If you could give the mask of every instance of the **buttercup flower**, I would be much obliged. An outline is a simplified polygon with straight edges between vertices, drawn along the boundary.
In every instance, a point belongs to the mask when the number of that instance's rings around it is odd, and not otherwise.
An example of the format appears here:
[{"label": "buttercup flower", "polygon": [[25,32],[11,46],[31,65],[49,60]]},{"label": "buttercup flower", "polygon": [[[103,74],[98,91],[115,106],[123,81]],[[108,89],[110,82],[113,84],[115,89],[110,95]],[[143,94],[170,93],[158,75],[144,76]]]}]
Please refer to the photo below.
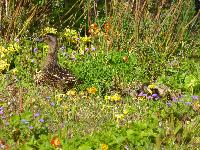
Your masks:
[{"label": "buttercup flower", "polygon": [[75,96],[76,95],[76,91],[74,90],[71,90],[67,91],[66,95],[71,96]]},{"label": "buttercup flower", "polygon": [[102,146],[101,150],[108,150],[108,145],[106,144],[102,144]]},{"label": "buttercup flower", "polygon": [[112,96],[111,97],[111,101],[120,101],[121,100],[121,96],[117,93],[116,93]]},{"label": "buttercup flower", "polygon": [[87,92],[90,94],[95,94],[97,91],[98,90],[94,87],[90,87],[92,88],[87,88]]}]

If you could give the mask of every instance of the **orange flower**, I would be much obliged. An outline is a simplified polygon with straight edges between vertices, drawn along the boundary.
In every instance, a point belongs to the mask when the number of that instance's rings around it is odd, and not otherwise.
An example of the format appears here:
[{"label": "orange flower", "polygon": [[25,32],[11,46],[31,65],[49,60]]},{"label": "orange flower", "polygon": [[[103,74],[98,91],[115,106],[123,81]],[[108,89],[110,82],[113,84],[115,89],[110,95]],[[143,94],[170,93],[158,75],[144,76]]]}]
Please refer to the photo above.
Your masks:
[{"label": "orange flower", "polygon": [[88,33],[92,35],[98,35],[99,31],[99,29],[96,23],[92,23],[94,24],[91,24],[89,28]]},{"label": "orange flower", "polygon": [[94,87],[90,87],[92,88],[87,88],[88,93],[91,94],[95,94],[97,91],[98,90]]},{"label": "orange flower", "polygon": [[108,145],[106,144],[102,144],[102,150],[108,150]]},{"label": "orange flower", "polygon": [[109,33],[111,26],[110,22],[108,21],[104,23],[103,26],[104,31],[105,29],[105,34],[107,35]]},{"label": "orange flower", "polygon": [[59,137],[54,137],[51,141],[51,145],[55,147],[60,147],[61,145],[61,143],[59,139],[57,138]]}]

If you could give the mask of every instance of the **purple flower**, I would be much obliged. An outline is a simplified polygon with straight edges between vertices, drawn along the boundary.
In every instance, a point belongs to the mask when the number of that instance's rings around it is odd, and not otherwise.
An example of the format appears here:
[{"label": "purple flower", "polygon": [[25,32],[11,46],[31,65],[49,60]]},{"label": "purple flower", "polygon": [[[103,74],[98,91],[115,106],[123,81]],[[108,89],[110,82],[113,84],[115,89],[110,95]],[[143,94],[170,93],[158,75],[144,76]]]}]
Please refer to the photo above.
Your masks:
[{"label": "purple flower", "polygon": [[179,97],[179,99],[183,97],[183,95],[179,94],[178,99]]},{"label": "purple flower", "polygon": [[49,96],[47,96],[46,99],[49,100],[52,98]]},{"label": "purple flower", "polygon": [[191,102],[185,102],[186,105],[191,105]]},{"label": "purple flower", "polygon": [[198,100],[199,98],[200,97],[196,95],[192,95],[194,96],[191,96],[193,100]]},{"label": "purple flower", "polygon": [[34,48],[33,51],[35,54],[37,52],[37,48]]},{"label": "purple flower", "polygon": [[53,102],[50,103],[51,106],[55,106],[55,103]]},{"label": "purple flower", "polygon": [[19,39],[17,38],[14,39],[15,42],[19,42]]},{"label": "purple flower", "polygon": [[143,96],[143,94],[145,93],[141,92],[137,95],[139,96]]},{"label": "purple flower", "polygon": [[151,97],[155,98],[159,98],[158,94],[155,93],[151,95],[153,96]]},{"label": "purple flower", "polygon": [[25,124],[29,124],[29,122],[27,120],[23,119],[20,121]]},{"label": "purple flower", "polygon": [[63,45],[59,48],[62,50],[66,49],[65,48],[65,46]]},{"label": "purple flower", "polygon": [[75,61],[76,59],[76,58],[73,54],[72,56],[72,60]]},{"label": "purple flower", "polygon": [[92,47],[92,51],[95,51],[97,49],[94,47]]},{"label": "purple flower", "polygon": [[176,98],[174,97],[172,98],[173,102],[177,103],[178,102]]},{"label": "purple flower", "polygon": [[0,118],[5,119],[6,119],[6,116],[3,116]]},{"label": "purple flower", "polygon": [[147,94],[144,93],[143,96],[146,97],[147,97]]},{"label": "purple flower", "polygon": [[37,112],[34,116],[35,118],[41,115],[38,113]]},{"label": "purple flower", "polygon": [[169,106],[167,107],[171,107],[171,103],[169,102],[165,103]]},{"label": "purple flower", "polygon": [[148,96],[147,98],[148,100],[152,99],[152,96]]},{"label": "purple flower", "polygon": [[3,115],[4,114],[3,110],[0,110],[0,115]]},{"label": "purple flower", "polygon": [[32,131],[33,127],[34,126],[29,126],[29,130],[30,128]]},{"label": "purple flower", "polygon": [[3,110],[3,107],[0,107],[0,111]]},{"label": "purple flower", "polygon": [[32,58],[31,63],[34,63],[34,59],[33,60]]},{"label": "purple flower", "polygon": [[38,121],[42,123],[44,122],[44,119],[42,118]]},{"label": "purple flower", "polygon": [[79,41],[81,39],[79,38],[75,39]]},{"label": "purple flower", "polygon": [[6,122],[5,125],[7,126],[11,123],[8,122]]},{"label": "purple flower", "polygon": [[88,51],[89,51],[89,48],[86,47],[85,50]]}]

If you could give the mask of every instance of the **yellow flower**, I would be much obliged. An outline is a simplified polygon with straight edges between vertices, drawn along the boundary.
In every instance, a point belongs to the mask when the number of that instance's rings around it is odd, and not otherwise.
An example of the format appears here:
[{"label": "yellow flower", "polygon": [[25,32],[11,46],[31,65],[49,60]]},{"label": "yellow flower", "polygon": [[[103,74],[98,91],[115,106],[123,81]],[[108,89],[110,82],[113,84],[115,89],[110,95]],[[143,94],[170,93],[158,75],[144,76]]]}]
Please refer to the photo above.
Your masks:
[{"label": "yellow flower", "polygon": [[156,87],[156,85],[155,84],[151,84],[147,87],[147,91],[151,94],[153,94],[152,88],[153,89],[157,88]]},{"label": "yellow flower", "polygon": [[152,84],[148,85],[148,88],[151,89],[155,89],[156,87],[156,85],[155,84]]},{"label": "yellow flower", "polygon": [[103,98],[106,100],[110,100],[111,98],[111,96],[107,96],[107,95]]},{"label": "yellow flower", "polygon": [[13,68],[15,69],[12,69],[12,72],[15,76],[18,72],[17,68]]},{"label": "yellow flower", "polygon": [[124,116],[123,114],[117,114],[114,116],[118,119],[116,120],[121,120],[125,117]]},{"label": "yellow flower", "polygon": [[95,94],[97,91],[98,90],[94,87],[90,87],[92,88],[87,88],[87,92],[90,94]]},{"label": "yellow flower", "polygon": [[49,33],[57,34],[55,33],[57,33],[57,29],[48,27],[47,26],[44,30],[44,34]]},{"label": "yellow flower", "polygon": [[86,43],[91,42],[91,38],[86,36],[85,37],[81,37],[81,41],[84,43]]},{"label": "yellow flower", "polygon": [[8,50],[4,48],[4,47],[0,45],[0,56],[1,58],[5,57],[5,55],[8,51]]},{"label": "yellow flower", "polygon": [[9,44],[8,48],[7,48],[9,52],[13,52],[18,51],[20,47],[18,43],[14,43],[16,44]]},{"label": "yellow flower", "polygon": [[199,111],[200,111],[200,104],[197,100],[196,102],[194,102],[193,106],[194,110]]},{"label": "yellow flower", "polygon": [[108,145],[106,144],[102,144],[102,146],[101,150],[108,150]]},{"label": "yellow flower", "polygon": [[116,93],[112,96],[111,97],[111,101],[120,101],[121,100],[121,96],[117,93]]},{"label": "yellow flower", "polygon": [[58,102],[62,101],[62,98],[66,95],[64,94],[57,94],[56,96],[55,94],[55,98]]},{"label": "yellow flower", "polygon": [[8,67],[11,65],[7,63],[7,60],[0,60],[0,71],[4,71],[3,70],[8,68]]},{"label": "yellow flower", "polygon": [[123,112],[124,115],[127,115],[129,111],[128,109],[124,109]]},{"label": "yellow flower", "polygon": [[67,91],[66,95],[71,96],[75,96],[76,95],[76,91],[74,90],[71,90]]}]

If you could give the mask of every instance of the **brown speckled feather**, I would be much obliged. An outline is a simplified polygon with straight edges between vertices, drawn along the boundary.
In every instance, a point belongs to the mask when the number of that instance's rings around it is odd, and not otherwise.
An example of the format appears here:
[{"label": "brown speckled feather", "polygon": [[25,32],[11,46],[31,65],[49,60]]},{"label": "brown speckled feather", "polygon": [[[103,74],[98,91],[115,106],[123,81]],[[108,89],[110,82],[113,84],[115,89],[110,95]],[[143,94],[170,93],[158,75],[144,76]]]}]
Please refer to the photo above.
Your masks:
[{"label": "brown speckled feather", "polygon": [[43,71],[38,72],[35,77],[35,82],[38,84],[45,84],[50,85],[54,87],[61,88],[64,90],[72,88],[75,84],[79,84],[82,82],[78,79],[77,79],[69,69],[62,68],[57,62],[58,62],[57,55],[58,50],[57,47],[57,40],[55,36],[51,34],[47,34],[44,39],[45,41],[48,45],[49,46],[47,58],[45,62],[45,64],[42,70]]}]

